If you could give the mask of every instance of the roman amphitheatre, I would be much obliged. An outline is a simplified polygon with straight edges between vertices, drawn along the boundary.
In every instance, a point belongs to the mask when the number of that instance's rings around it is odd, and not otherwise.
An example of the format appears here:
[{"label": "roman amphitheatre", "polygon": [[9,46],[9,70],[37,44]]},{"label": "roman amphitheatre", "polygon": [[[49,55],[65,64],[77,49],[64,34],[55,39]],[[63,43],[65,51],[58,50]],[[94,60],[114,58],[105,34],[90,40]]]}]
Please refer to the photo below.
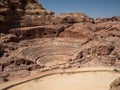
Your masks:
[{"label": "roman amphitheatre", "polygon": [[0,0],[0,90],[120,90],[120,16],[115,16],[107,18],[99,18],[95,19],[90,17],[83,13],[64,13],[57,15],[52,11],[47,10],[36,0]]}]

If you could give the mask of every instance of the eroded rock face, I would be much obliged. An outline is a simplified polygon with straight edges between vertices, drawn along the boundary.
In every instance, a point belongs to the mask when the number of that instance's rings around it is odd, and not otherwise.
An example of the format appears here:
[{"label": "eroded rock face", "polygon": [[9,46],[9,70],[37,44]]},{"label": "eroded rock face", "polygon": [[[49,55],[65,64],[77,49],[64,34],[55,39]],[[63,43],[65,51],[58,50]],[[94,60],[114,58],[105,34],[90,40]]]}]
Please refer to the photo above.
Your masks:
[{"label": "eroded rock face", "polygon": [[3,43],[4,42],[0,42],[0,58],[2,56],[4,52]]},{"label": "eroded rock face", "polygon": [[32,3],[33,2],[28,2],[25,8],[25,14],[21,17],[20,24],[21,27],[24,27],[37,26],[51,24],[52,22],[52,20],[51,20],[54,15],[54,12],[50,11],[47,10],[42,7],[42,5],[41,5],[36,2]]},{"label": "eroded rock face", "polygon": [[98,18],[94,21],[97,22],[106,22],[111,21],[109,22],[114,21],[120,21],[120,16],[113,16],[115,17],[105,18]]},{"label": "eroded rock face", "polygon": [[111,83],[110,87],[112,87],[108,90],[120,90],[120,78],[117,79]]},{"label": "eroded rock face", "polygon": [[64,31],[64,28],[70,25],[66,25],[60,24],[58,25],[48,25],[40,26],[32,27],[20,28],[12,29],[11,28],[10,33],[15,35],[20,39],[25,40],[23,39],[28,39],[43,38],[52,38],[59,37],[59,34]]},{"label": "eroded rock face", "polygon": [[60,36],[63,37],[76,38],[89,38],[89,39],[93,37],[94,34],[92,30],[91,29],[91,25],[94,25],[88,22],[84,22],[82,23],[76,23],[70,26],[63,31],[65,32],[60,33]]},{"label": "eroded rock face", "polygon": [[44,25],[48,23],[49,24],[51,22],[50,19],[54,14],[54,12],[45,10],[42,6],[43,5],[38,4],[38,1],[36,0],[1,0],[0,3],[0,20],[1,24],[0,27],[0,32],[8,33],[10,31],[8,30],[12,28],[25,27],[36,26],[40,25]]},{"label": "eroded rock face", "polygon": [[85,22],[89,22],[93,23],[95,21],[93,20],[95,19],[91,18],[83,13],[63,13],[59,15],[55,18],[62,20],[60,21],[63,23],[72,23],[70,24],[76,23]]},{"label": "eroded rock face", "polygon": [[19,23],[21,22],[19,22],[24,13],[24,9],[25,7],[24,3],[20,2],[22,1],[16,0],[1,0],[0,3],[0,19],[1,17],[0,21],[1,23],[0,28],[0,32],[8,33],[8,30],[11,28],[19,27]]}]

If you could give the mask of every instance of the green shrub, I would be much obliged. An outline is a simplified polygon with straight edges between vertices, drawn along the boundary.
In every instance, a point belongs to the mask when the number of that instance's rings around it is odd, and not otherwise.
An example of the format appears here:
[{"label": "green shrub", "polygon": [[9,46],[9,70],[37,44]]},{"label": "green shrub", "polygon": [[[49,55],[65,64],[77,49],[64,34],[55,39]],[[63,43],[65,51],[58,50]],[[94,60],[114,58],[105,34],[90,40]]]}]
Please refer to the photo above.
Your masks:
[{"label": "green shrub", "polygon": [[120,72],[120,70],[116,69],[115,69],[112,71],[119,72]]},{"label": "green shrub", "polygon": [[10,81],[6,78],[8,77],[3,77],[3,82],[5,82]]}]

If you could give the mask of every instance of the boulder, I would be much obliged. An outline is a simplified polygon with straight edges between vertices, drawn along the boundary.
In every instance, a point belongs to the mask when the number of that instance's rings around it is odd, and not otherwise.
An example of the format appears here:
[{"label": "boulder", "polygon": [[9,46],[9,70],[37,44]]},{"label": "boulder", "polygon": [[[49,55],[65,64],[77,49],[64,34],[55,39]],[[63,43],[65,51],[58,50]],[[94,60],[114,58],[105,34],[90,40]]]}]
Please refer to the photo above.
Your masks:
[{"label": "boulder", "polygon": [[85,22],[87,23],[76,23],[72,25],[67,28],[61,33],[60,32],[60,37],[64,37],[75,38],[92,38],[94,35],[93,31],[92,31],[90,26],[92,25],[92,24]]},{"label": "boulder", "polygon": [[110,89],[108,90],[120,90],[120,78],[119,78],[115,80],[110,84]]},{"label": "boulder", "polygon": [[8,35],[3,35],[5,36],[1,37],[1,41],[6,42],[4,43],[13,42],[19,42],[19,38],[15,35],[11,34],[6,34]]}]

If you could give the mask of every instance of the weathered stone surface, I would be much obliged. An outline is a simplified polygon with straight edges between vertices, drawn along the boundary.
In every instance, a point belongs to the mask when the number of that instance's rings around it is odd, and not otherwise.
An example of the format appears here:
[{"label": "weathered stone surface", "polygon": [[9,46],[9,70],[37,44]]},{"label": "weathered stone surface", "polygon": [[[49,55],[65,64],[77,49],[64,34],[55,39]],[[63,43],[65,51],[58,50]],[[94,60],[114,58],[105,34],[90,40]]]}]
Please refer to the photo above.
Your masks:
[{"label": "weathered stone surface", "polygon": [[33,27],[19,28],[12,29],[11,28],[10,33],[15,35],[21,39],[24,40],[22,39],[27,39],[42,38],[52,38],[59,37],[59,35],[62,31],[63,33],[64,28],[70,25],[66,25],[60,24],[58,25],[49,25],[39,26]]},{"label": "weathered stone surface", "polygon": [[[29,48],[32,46],[27,47],[23,49],[21,47],[20,51],[22,52],[20,52],[22,57],[24,57],[25,55],[26,59],[32,60],[33,62],[37,62],[36,63],[41,65],[42,64],[47,66],[48,65],[53,65],[61,63],[64,63],[68,61],[73,56],[74,52],[76,52],[77,51],[79,46],[76,45],[80,45],[82,43],[86,42],[86,39],[82,40],[72,39],[62,38],[64,39],[60,38],[55,38],[57,39],[43,39],[39,40],[39,44],[37,41],[34,41],[34,46],[36,47]],[[72,45],[74,44],[72,44],[73,42],[76,43],[73,47]],[[39,51],[38,49],[39,47]],[[46,42],[48,43],[45,43]]]},{"label": "weathered stone surface", "polygon": [[60,33],[60,36],[63,37],[76,38],[89,38],[89,39],[93,37],[94,34],[92,30],[91,31],[91,26],[89,26],[93,24],[89,23],[83,23],[85,22],[81,23],[74,24],[65,29],[64,32]]},{"label": "weathered stone surface", "polygon": [[45,10],[42,6],[43,5],[41,5],[37,3],[29,3],[29,1],[25,8],[25,12],[24,10],[25,14],[23,16],[22,18],[21,16],[20,25],[22,27],[38,26],[42,25],[51,24],[52,23],[51,19],[54,15],[54,12]]},{"label": "weathered stone surface", "polygon": [[106,22],[116,21],[120,21],[120,16],[113,16],[115,17],[103,18],[98,18],[94,21],[97,23]]},{"label": "weathered stone surface", "polygon": [[23,16],[24,12],[23,8],[25,7],[21,1],[17,0],[1,0],[0,3],[1,3],[0,6],[0,17],[1,15],[0,19],[1,17],[0,21],[1,23],[0,28],[0,32],[8,33],[8,32],[10,28],[19,27],[19,21],[22,16]]},{"label": "weathered stone surface", "polygon": [[61,22],[71,23],[75,23],[86,22],[92,22],[90,23],[94,22],[94,19],[93,19],[89,17],[83,13],[64,13],[60,14],[57,18],[61,18],[62,21]]},{"label": "weathered stone surface", "polygon": [[4,52],[3,43],[4,42],[0,42],[0,58],[2,56]]},{"label": "weathered stone surface", "polygon": [[38,4],[38,1],[36,0],[6,0],[8,1],[1,0],[0,3],[0,21],[1,23],[0,28],[0,32],[8,33],[9,29],[14,28],[23,27],[27,27],[34,26],[43,25],[51,23],[50,19],[54,14],[54,12],[45,10],[42,6],[43,5]]},{"label": "weathered stone surface", "polygon": [[120,90],[120,78],[117,79],[111,83],[110,88],[109,90]]},{"label": "weathered stone surface", "polygon": [[7,42],[19,42],[19,38],[15,35],[11,34],[9,34],[1,36],[1,40],[0,38],[1,41],[6,43]]}]

